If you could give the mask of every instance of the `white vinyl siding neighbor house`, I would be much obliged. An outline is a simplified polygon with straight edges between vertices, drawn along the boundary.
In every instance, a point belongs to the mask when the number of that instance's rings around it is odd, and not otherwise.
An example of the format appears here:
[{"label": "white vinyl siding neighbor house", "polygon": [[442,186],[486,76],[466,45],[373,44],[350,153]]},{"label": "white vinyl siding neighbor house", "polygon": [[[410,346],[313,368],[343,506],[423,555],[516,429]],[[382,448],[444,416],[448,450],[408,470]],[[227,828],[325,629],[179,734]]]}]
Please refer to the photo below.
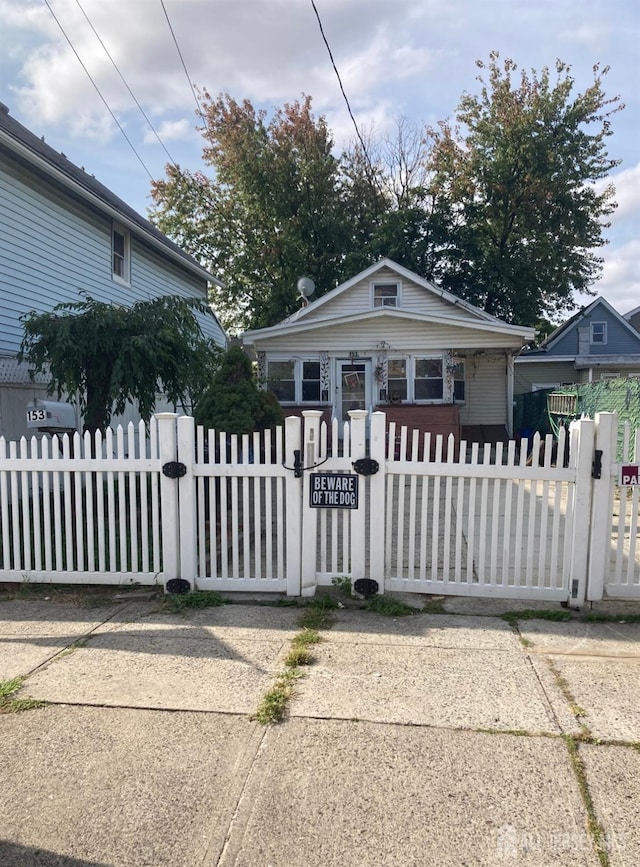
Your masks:
[{"label": "white vinyl siding neighbor house", "polygon": [[346,419],[349,408],[386,409],[389,416],[407,417],[426,430],[441,409],[453,410],[458,423],[467,426],[491,425],[510,431],[513,388],[513,360],[524,344],[534,338],[533,330],[507,324],[466,303],[386,258],[303,308],[288,319],[269,328],[245,332],[242,343],[257,354],[260,380],[276,394],[285,411],[299,412],[303,408],[322,408],[328,416]]},{"label": "white vinyl siding neighbor house", "polygon": [[[207,301],[207,286],[216,279],[110,191],[13,119],[0,103],[0,244],[0,434],[13,438],[27,432],[24,420],[26,404],[35,397],[45,397],[43,381],[31,383],[25,366],[17,364],[16,357],[22,338],[21,317],[32,311],[47,312],[57,304],[80,301],[82,290],[98,301],[128,306],[138,301],[170,295]],[[219,345],[226,346],[226,334],[213,314],[198,316],[204,334]]]}]

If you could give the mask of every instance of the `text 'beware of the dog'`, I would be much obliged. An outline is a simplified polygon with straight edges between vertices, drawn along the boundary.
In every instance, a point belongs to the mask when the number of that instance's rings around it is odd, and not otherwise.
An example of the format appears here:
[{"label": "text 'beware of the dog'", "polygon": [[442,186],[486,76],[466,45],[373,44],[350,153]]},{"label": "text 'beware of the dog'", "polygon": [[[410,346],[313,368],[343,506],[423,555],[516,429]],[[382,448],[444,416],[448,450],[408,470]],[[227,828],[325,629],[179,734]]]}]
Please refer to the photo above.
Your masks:
[{"label": "text 'beware of the dog'", "polygon": [[358,509],[359,478],[356,474],[310,473],[310,506],[314,508]]}]

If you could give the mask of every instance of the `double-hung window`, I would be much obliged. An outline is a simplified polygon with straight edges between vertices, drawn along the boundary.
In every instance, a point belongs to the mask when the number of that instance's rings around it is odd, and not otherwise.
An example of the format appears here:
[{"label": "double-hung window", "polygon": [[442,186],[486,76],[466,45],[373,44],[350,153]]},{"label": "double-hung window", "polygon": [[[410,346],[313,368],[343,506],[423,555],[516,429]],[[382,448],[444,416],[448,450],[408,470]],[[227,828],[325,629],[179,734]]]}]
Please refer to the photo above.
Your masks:
[{"label": "double-hung window", "polygon": [[406,359],[389,359],[387,363],[388,367],[387,383],[388,401],[395,402],[406,401],[408,392],[407,383],[407,363]]},{"label": "double-hung window", "polygon": [[268,360],[267,365],[267,387],[277,398],[279,402],[293,404],[316,404],[328,402],[328,391],[326,385],[322,389],[321,372],[321,365],[319,361],[299,359],[288,359],[284,360]]},{"label": "double-hung window", "polygon": [[293,359],[284,361],[269,361],[267,373],[268,389],[275,394],[279,402],[286,403],[293,403],[296,401],[295,376],[295,368]]},{"label": "double-hung window", "polygon": [[113,224],[112,229],[112,276],[114,280],[128,284],[130,283],[130,239],[129,232],[125,229],[117,224]]},{"label": "double-hung window", "polygon": [[443,362],[442,357],[436,358],[417,358],[415,361],[415,377],[414,381],[415,397],[416,401],[442,401],[444,395]]},{"label": "double-hung window", "polygon": [[591,344],[596,344],[603,345],[607,343],[607,322],[592,322],[590,326],[590,340]]},{"label": "double-hung window", "polygon": [[320,378],[320,365],[319,361],[302,361],[302,393],[301,395],[303,403],[308,402],[318,403],[321,399]]}]

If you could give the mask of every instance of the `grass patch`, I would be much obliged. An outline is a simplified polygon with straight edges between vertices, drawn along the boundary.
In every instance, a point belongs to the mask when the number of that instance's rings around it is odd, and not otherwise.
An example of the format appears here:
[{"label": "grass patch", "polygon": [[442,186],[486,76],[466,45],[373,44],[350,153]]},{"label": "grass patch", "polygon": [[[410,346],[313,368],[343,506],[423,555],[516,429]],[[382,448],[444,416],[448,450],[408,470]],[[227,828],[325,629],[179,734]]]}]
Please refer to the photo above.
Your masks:
[{"label": "grass patch", "polygon": [[281,722],[284,717],[289,699],[292,695],[295,683],[302,675],[298,669],[292,667],[279,675],[271,689],[264,696],[253,718],[263,725],[267,725]]},{"label": "grass patch", "polygon": [[599,623],[621,623],[636,624],[640,623],[640,614],[620,615],[610,615],[595,613],[585,615],[584,619],[586,622]]},{"label": "grass patch", "polygon": [[408,616],[416,613],[416,609],[389,596],[385,595],[375,595],[368,599],[365,604],[366,609],[386,616],[399,617]]},{"label": "grass patch", "polygon": [[573,618],[570,612],[563,609],[542,610],[530,609],[519,611],[507,612],[501,615],[501,619],[512,624],[520,620],[527,620],[538,619],[556,622],[562,622],[572,620]]},{"label": "grass patch", "polygon": [[311,600],[305,608],[299,619],[299,625],[304,629],[314,630],[331,628],[335,621],[333,611],[339,608],[338,602],[330,596],[316,596]]},{"label": "grass patch", "polygon": [[13,698],[14,693],[20,689],[24,680],[21,676],[11,680],[5,681],[0,681],[0,714],[15,713],[27,710],[39,708],[45,706],[46,702],[28,698],[23,699]]},{"label": "grass patch", "polygon": [[576,777],[587,815],[587,825],[588,831],[592,838],[595,849],[602,867],[609,867],[610,863],[608,852],[606,835],[604,829],[597,818],[587,781],[584,763],[580,755],[577,740],[567,734],[564,738],[567,747],[572,767]]},{"label": "grass patch", "polygon": [[211,607],[218,607],[226,604],[224,599],[216,591],[191,591],[183,594],[168,595],[164,597],[162,604],[163,610],[169,613],[173,613],[180,612],[188,608],[201,609]]}]

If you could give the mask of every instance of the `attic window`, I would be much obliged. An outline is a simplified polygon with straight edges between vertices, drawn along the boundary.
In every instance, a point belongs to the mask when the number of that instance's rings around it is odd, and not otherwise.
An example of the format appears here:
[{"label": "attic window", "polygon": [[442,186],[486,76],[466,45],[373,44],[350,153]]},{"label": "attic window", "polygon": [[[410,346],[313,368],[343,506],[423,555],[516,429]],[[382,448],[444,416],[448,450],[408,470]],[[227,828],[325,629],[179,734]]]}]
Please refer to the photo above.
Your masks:
[{"label": "attic window", "polygon": [[388,306],[395,307],[399,307],[399,285],[396,283],[374,283],[372,287],[373,297],[373,307],[376,308]]},{"label": "attic window", "polygon": [[114,280],[128,284],[130,283],[130,237],[128,231],[122,227],[114,224],[112,228],[112,276]]},{"label": "attic window", "polygon": [[592,322],[590,328],[590,340],[591,344],[607,344],[607,322]]}]

